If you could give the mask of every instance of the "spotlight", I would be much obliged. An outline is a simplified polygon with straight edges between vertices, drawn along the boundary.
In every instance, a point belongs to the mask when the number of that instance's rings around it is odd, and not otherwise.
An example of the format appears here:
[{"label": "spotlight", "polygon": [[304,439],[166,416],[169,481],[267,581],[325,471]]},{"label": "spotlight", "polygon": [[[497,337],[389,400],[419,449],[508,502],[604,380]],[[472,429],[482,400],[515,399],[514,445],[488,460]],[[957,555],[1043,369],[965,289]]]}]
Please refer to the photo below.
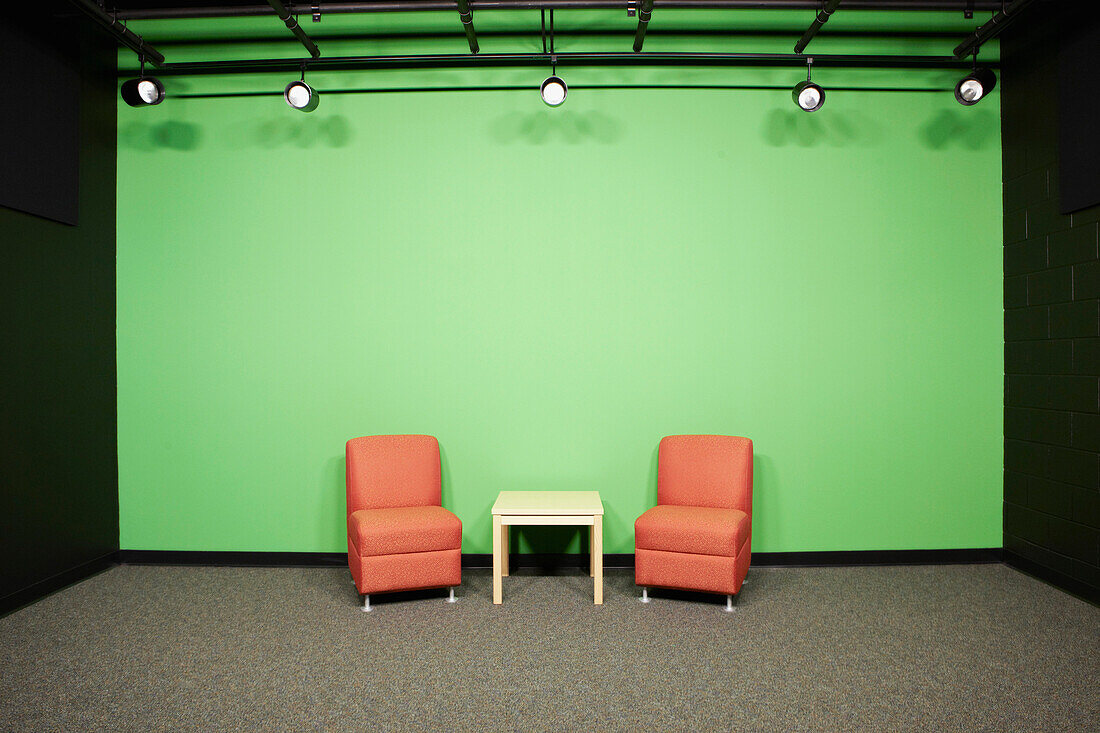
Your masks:
[{"label": "spotlight", "polygon": [[820,86],[811,81],[813,57],[807,57],[807,79],[795,85],[792,92],[792,98],[802,111],[812,112],[820,109],[824,102],[825,92]]},{"label": "spotlight", "polygon": [[319,103],[319,96],[304,80],[289,82],[284,91],[284,98],[287,104],[293,108],[305,112],[311,112],[316,109]]},{"label": "spotlight", "polygon": [[143,77],[126,81],[121,86],[121,95],[123,100],[132,107],[140,107],[160,104],[165,98],[165,88],[161,81],[154,77]]},{"label": "spotlight", "polygon": [[553,75],[544,80],[540,88],[541,97],[546,104],[553,107],[557,107],[564,103],[568,92],[567,84],[559,76]]},{"label": "spotlight", "polygon": [[797,84],[792,91],[792,97],[796,104],[804,111],[811,112],[820,109],[824,102],[825,94],[824,90],[818,85],[808,79]]},{"label": "spotlight", "polygon": [[955,86],[954,93],[956,100],[961,104],[967,106],[974,105],[992,91],[996,83],[996,77],[992,71],[984,67],[974,69],[970,74],[959,81]]}]

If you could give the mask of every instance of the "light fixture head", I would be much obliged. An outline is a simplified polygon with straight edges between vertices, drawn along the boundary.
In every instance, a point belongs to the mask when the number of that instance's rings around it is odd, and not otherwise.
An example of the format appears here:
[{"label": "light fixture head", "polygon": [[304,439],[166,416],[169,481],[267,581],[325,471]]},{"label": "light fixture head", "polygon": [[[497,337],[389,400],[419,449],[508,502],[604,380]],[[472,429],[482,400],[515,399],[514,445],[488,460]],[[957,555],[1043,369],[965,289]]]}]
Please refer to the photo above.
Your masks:
[{"label": "light fixture head", "polygon": [[956,84],[954,94],[957,101],[964,106],[972,106],[989,94],[996,85],[996,75],[988,68],[981,67],[975,69]]},{"label": "light fixture head", "polygon": [[307,84],[302,80],[290,82],[284,90],[284,99],[289,106],[303,112],[311,112],[316,109],[319,103],[319,95]]},{"label": "light fixture head", "polygon": [[143,76],[139,78],[127,80],[121,86],[121,95],[123,100],[132,107],[142,107],[160,104],[165,99],[165,88],[161,81],[154,77]]},{"label": "light fixture head", "polygon": [[820,109],[824,102],[825,96],[824,90],[818,85],[808,79],[802,81],[795,85],[792,92],[792,99],[801,110],[808,112],[812,112]]},{"label": "light fixture head", "polygon": [[553,107],[557,107],[564,103],[568,93],[568,88],[564,80],[554,74],[544,80],[540,88],[540,93],[543,101],[548,105]]}]

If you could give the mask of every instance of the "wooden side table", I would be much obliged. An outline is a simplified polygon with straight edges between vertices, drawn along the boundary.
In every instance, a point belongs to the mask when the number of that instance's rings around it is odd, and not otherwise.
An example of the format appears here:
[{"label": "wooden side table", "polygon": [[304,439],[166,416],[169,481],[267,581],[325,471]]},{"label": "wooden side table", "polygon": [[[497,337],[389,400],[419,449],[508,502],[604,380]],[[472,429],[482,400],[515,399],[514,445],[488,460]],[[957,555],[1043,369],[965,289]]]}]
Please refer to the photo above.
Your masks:
[{"label": "wooden side table", "polygon": [[502,604],[502,577],[508,575],[508,547],[509,527],[513,525],[590,525],[591,541],[590,574],[594,581],[594,604],[603,604],[602,502],[597,491],[502,491],[492,507],[493,523],[493,604]]}]

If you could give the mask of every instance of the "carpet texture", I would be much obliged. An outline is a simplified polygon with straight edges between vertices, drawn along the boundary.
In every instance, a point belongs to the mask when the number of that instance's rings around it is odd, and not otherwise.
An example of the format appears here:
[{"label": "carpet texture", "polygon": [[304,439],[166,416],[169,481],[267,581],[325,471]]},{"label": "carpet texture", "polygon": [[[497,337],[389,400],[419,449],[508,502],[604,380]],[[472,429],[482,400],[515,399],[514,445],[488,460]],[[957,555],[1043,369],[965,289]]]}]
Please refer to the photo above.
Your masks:
[{"label": "carpet texture", "polygon": [[1002,565],[981,565],[750,570],[737,613],[725,614],[720,598],[655,592],[649,605],[640,604],[631,571],[611,570],[605,577],[605,606],[591,604],[591,581],[574,569],[552,576],[523,573],[505,579],[503,606],[493,607],[489,571],[465,571],[458,604],[447,605],[441,592],[372,597],[374,611],[362,614],[347,569],[119,566],[0,619],[0,729],[16,731],[161,730],[698,730],[1097,730],[1100,714],[1100,610]]}]

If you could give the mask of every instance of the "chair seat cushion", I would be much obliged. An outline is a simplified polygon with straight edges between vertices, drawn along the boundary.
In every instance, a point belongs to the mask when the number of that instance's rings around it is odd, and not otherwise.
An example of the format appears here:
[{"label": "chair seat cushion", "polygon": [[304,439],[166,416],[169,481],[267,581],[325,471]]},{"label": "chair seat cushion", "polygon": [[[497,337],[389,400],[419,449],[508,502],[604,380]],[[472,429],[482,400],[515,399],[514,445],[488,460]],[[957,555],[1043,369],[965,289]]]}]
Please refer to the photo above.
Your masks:
[{"label": "chair seat cushion", "polygon": [[636,548],[674,552],[735,557],[744,546],[750,534],[750,522],[747,514],[739,510],[677,505],[658,505],[645,512],[635,522]]},{"label": "chair seat cushion", "polygon": [[462,526],[458,516],[439,506],[418,506],[380,509],[364,509],[353,512],[348,518],[348,535],[353,546],[360,556],[372,556],[460,549]]}]

